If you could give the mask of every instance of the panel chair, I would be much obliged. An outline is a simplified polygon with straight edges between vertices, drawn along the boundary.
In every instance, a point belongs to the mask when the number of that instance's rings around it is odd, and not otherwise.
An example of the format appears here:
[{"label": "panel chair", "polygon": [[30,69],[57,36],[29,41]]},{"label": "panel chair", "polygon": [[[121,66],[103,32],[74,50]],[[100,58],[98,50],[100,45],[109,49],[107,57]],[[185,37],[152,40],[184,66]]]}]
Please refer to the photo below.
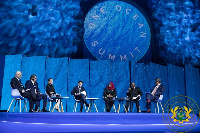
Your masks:
[{"label": "panel chair", "polygon": [[159,113],[159,104],[160,104],[162,111],[164,114],[164,110],[161,102],[162,102],[163,98],[163,95],[160,95],[159,99],[154,101],[155,105],[156,103],[155,110],[155,114],[157,109],[157,113]]},{"label": "panel chair", "polygon": [[[52,112],[54,111],[56,104],[58,104],[58,102],[61,104],[59,105],[57,106],[61,106],[61,110],[60,107],[57,109],[55,109],[59,112],[64,112],[64,111],[61,99],[54,99],[50,97],[49,96],[46,92],[45,93],[47,96],[47,105],[49,101],[50,105],[49,106],[49,111]],[[60,101],[58,101],[58,100],[59,100]],[[54,105],[54,103],[55,103],[55,104]]]},{"label": "panel chair", "polygon": [[[131,113],[133,108],[133,103],[137,103],[134,101],[129,101],[129,105],[128,110],[124,110],[126,111],[126,113],[130,110]],[[141,112],[140,107],[139,105],[139,112]],[[139,100],[140,102],[141,99],[141,95]]]},{"label": "panel chair", "polygon": [[[50,105],[49,106],[49,111],[51,112],[53,106],[55,101],[54,100],[53,98],[52,100],[46,92],[45,93],[47,96],[47,105],[49,101]],[[59,111],[60,111],[60,110],[59,109]]]},{"label": "panel chair", "polygon": [[[112,107],[114,112],[117,112],[116,109],[114,102]],[[104,106],[104,112],[106,112],[106,106]],[[116,95],[115,99],[118,97]],[[103,95],[103,99],[105,98]],[[115,102],[115,100],[113,101]],[[104,101],[105,101],[106,100],[104,100]]]},{"label": "panel chair", "polygon": [[21,101],[24,101],[24,105],[25,103],[24,107],[25,109],[26,107],[26,111],[27,113],[26,103],[27,103],[26,99],[22,97],[17,89],[15,89],[11,88],[11,95],[13,99],[10,104],[8,110],[7,111],[8,113],[11,107],[13,102],[15,101],[14,107],[13,108],[13,112],[14,112],[17,102],[18,104],[20,114],[22,112],[23,112],[24,109],[21,111]]},{"label": "panel chair", "polygon": [[[75,98],[74,96],[75,103],[74,107],[73,112],[76,112],[77,108],[77,104],[80,103],[80,100],[75,99]],[[85,102],[83,106],[85,107],[86,113],[87,111],[86,107]]]}]

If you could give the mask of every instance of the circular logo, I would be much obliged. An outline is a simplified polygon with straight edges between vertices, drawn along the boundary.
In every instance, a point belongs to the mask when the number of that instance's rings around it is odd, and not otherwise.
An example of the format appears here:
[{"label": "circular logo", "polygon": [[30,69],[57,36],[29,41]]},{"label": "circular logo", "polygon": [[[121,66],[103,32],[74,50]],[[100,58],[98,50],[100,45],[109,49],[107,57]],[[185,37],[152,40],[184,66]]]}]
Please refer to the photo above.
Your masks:
[{"label": "circular logo", "polygon": [[139,9],[128,3],[121,1],[114,1],[105,1],[94,6],[88,13],[85,19],[84,26],[85,30],[84,35],[84,40],[87,46],[90,51],[96,58],[104,60],[120,61],[129,60],[135,62],[142,58],[148,50],[150,43],[150,29],[147,21],[145,17]]},{"label": "circular logo", "polygon": [[185,96],[179,95],[181,96],[176,96],[167,101],[167,102],[164,107],[163,118],[164,121],[167,127],[171,129],[172,131],[177,132],[187,132],[193,129],[197,124],[199,119],[197,116],[198,113],[199,115],[199,108],[197,104],[192,98]]}]

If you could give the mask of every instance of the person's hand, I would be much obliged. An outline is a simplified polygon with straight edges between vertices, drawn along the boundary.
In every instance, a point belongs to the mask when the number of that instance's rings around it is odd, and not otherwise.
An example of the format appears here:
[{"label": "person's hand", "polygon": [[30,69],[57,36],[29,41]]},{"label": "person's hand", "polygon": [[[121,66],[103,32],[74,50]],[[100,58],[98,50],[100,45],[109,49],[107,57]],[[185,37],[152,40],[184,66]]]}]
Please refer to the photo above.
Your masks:
[{"label": "person's hand", "polygon": [[24,91],[26,90],[22,90],[22,93],[26,92]]},{"label": "person's hand", "polygon": [[108,97],[113,97],[113,96],[109,94],[109,95],[106,96]]},{"label": "person's hand", "polygon": [[132,90],[131,89],[130,87],[128,91]]},{"label": "person's hand", "polygon": [[53,94],[55,92],[50,92],[50,94]]}]

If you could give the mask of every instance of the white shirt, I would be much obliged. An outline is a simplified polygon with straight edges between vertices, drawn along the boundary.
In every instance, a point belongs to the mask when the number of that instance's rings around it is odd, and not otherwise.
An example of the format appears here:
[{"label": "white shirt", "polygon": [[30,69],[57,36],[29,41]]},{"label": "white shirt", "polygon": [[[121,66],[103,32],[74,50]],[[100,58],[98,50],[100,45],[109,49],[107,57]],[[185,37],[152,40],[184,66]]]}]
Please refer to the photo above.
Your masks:
[{"label": "white shirt", "polygon": [[[34,83],[31,79],[31,81],[33,85],[34,86]],[[35,93],[36,95],[36,91],[35,86],[34,88],[35,89]]]}]

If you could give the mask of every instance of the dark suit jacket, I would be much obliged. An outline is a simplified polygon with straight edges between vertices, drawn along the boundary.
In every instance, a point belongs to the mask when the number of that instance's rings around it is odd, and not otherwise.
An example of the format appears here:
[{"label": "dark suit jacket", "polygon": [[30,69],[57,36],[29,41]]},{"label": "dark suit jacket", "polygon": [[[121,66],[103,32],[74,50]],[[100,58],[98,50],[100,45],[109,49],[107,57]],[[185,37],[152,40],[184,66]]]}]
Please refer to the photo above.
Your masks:
[{"label": "dark suit jacket", "polygon": [[24,87],[21,82],[22,81],[19,81],[15,76],[13,79],[12,77],[10,84],[13,89],[17,89],[20,93],[21,95],[22,91],[23,89],[24,91]]},{"label": "dark suit jacket", "polygon": [[[162,95],[164,93],[165,89],[164,85],[160,84],[160,85],[157,89],[154,95],[158,97],[160,97],[160,95]],[[152,92],[154,89],[151,91]],[[155,87],[154,86],[154,88],[155,88]]]},{"label": "dark suit jacket", "polygon": [[36,99],[36,95],[35,91],[36,89],[37,94],[40,93],[38,86],[38,83],[36,82],[35,81],[34,86],[31,80],[27,80],[29,81],[26,81],[25,86],[26,91],[27,90],[31,90],[30,91],[34,99]]},{"label": "dark suit jacket", "polygon": [[[75,93],[79,93],[79,89],[78,86],[75,86],[71,92],[71,95],[74,95],[76,98]],[[86,91],[85,90],[85,88],[83,87],[81,87],[80,92]]]},{"label": "dark suit jacket", "polygon": [[143,94],[139,87],[135,87],[135,89],[133,88],[131,88],[130,92],[128,89],[127,93],[127,96],[130,98],[135,97],[139,95],[141,96]]}]

